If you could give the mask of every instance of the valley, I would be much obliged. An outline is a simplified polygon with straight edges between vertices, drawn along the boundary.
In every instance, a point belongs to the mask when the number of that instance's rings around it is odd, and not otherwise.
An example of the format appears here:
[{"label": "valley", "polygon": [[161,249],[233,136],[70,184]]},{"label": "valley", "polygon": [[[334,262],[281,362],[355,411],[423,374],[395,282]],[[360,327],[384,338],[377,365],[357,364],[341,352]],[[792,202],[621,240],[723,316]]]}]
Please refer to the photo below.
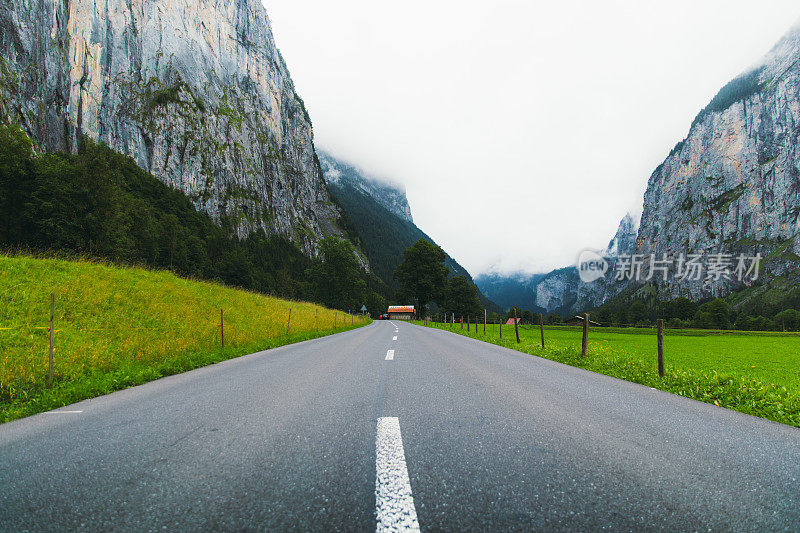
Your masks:
[{"label": "valley", "polygon": [[[796,530],[800,528],[797,445],[800,422],[800,150],[800,22],[774,21],[797,6],[672,5],[560,3],[311,4],[277,0],[16,0],[0,4],[0,530],[393,531]],[[685,136],[675,134],[674,116],[691,124]],[[753,63],[741,63],[754,50],[763,55]]]}]

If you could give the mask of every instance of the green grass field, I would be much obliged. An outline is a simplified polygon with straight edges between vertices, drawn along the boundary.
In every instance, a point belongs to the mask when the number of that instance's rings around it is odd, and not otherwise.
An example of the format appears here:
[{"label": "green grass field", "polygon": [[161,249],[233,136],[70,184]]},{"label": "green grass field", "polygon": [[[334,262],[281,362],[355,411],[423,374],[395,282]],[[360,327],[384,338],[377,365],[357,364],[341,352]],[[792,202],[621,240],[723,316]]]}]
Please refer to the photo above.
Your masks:
[{"label": "green grass field", "polygon": [[[580,327],[545,326],[545,349],[541,348],[539,327],[524,326],[520,328],[520,344],[516,343],[513,326],[503,325],[503,340],[499,340],[499,325],[488,325],[485,337],[480,324],[476,333],[473,325],[469,333],[456,324],[454,332],[524,352],[685,396],[795,426],[800,426],[800,337],[797,333],[709,331],[699,330],[665,330],[664,344],[666,373],[662,379],[657,372],[657,343],[655,329],[590,328],[587,358],[580,357],[582,331]],[[432,325],[449,331],[450,326]]]},{"label": "green grass field", "polygon": [[[187,280],[168,272],[155,272],[137,268],[122,268],[96,262],[0,255],[0,423],[17,418],[252,352],[350,329],[366,323],[348,315],[308,303],[286,301],[212,283]],[[49,348],[50,293],[55,293],[54,387],[47,388]],[[221,347],[220,309],[224,309],[225,347]],[[291,308],[291,320],[288,335],[286,328]]]}]

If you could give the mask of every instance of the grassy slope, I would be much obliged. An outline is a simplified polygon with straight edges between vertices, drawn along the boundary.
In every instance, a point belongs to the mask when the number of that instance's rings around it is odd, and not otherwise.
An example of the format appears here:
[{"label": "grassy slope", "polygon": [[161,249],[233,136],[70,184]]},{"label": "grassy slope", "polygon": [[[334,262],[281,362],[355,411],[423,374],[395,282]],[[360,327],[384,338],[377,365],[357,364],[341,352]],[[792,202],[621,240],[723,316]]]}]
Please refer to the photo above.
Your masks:
[{"label": "grassy slope", "polygon": [[[122,268],[91,262],[0,255],[0,423],[162,377],[256,351],[349,329],[351,318],[313,304],[286,301],[211,283],[186,280],[167,272],[153,272],[138,268]],[[48,348],[49,295],[55,292],[55,386],[51,391],[46,388]],[[225,315],[225,349],[220,348],[219,313],[222,307]],[[291,333],[286,336],[286,322],[291,307]],[[319,332],[315,326],[315,312],[319,313]]]},{"label": "grassy slope", "polygon": [[[666,370],[664,378],[658,377],[655,331],[651,329],[624,330],[600,328],[591,329],[587,358],[580,358],[581,329],[574,327],[545,327],[546,349],[541,349],[539,328],[525,327],[520,329],[521,344],[516,343],[513,326],[503,326],[503,340],[499,340],[498,325],[489,325],[484,337],[482,326],[468,333],[456,324],[454,332],[538,356],[601,373],[794,426],[800,426],[800,368],[796,362],[800,338],[797,334],[738,332],[713,332],[693,330],[667,330],[664,338]],[[443,329],[448,326],[434,325]]]}]

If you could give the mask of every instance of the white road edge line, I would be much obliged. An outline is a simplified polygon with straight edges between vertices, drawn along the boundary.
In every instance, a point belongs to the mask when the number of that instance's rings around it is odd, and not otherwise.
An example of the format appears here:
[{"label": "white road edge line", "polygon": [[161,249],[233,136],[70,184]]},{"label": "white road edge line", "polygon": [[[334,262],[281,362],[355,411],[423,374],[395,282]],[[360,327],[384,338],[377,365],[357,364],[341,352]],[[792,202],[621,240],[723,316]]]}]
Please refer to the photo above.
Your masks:
[{"label": "white road edge line", "polygon": [[376,532],[393,531],[409,531],[416,532],[420,531],[406,464],[398,417],[382,417],[377,419],[376,452]]},{"label": "white road edge line", "polygon": [[394,350],[388,350],[386,355],[385,360],[393,360],[394,358]]},{"label": "white road edge line", "polygon": [[49,411],[42,413],[45,414],[79,414],[84,412],[81,410],[55,410],[53,411]]}]

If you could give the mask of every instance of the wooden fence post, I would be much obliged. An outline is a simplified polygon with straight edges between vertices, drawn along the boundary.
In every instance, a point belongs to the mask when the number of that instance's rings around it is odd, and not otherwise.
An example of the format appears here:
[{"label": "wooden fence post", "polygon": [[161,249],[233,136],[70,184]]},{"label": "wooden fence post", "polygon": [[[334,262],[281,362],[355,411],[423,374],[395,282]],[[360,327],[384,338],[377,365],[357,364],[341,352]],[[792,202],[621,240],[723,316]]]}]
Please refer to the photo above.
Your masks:
[{"label": "wooden fence post", "polygon": [[467,316],[467,332],[471,331],[470,330],[470,325],[469,316]]},{"label": "wooden fence post", "polygon": [[48,377],[48,388],[52,388],[53,381],[54,349],[54,293],[51,293],[50,304],[50,314],[49,337],[49,354]]},{"label": "wooden fence post", "polygon": [[500,335],[499,336],[502,341],[502,327],[503,323],[502,322],[502,318],[500,318],[499,323],[499,331]]},{"label": "wooden fence post", "polygon": [[319,331],[318,322],[318,308],[315,307],[315,330],[318,331]]},{"label": "wooden fence post", "polygon": [[516,310],[516,307],[514,307],[514,321],[516,338],[516,342],[520,344],[520,339],[518,329],[518,322]]},{"label": "wooden fence post", "polygon": [[290,329],[291,313],[291,309],[290,307],[287,322],[286,331],[286,335],[289,335]]},{"label": "wooden fence post", "polygon": [[484,336],[486,333],[486,328],[487,316],[487,312],[485,308],[484,311],[484,317],[483,332]]},{"label": "wooden fence post", "polygon": [[335,311],[334,318],[334,329],[336,328],[337,314]]},{"label": "wooden fence post", "polygon": [[545,341],[543,323],[543,313],[540,313],[540,322],[541,342],[541,347],[544,348],[545,346]]},{"label": "wooden fence post", "polygon": [[664,377],[665,372],[664,365],[663,337],[663,319],[657,319],[657,336],[658,358],[658,371],[660,377]]},{"label": "wooden fence post", "polygon": [[224,331],[224,318],[223,309],[220,309],[220,321],[221,341],[221,345],[223,349],[225,344]]},{"label": "wooden fence post", "polygon": [[581,356],[585,357],[587,353],[588,341],[589,317],[589,313],[584,313],[583,329],[582,340],[582,345]]}]

